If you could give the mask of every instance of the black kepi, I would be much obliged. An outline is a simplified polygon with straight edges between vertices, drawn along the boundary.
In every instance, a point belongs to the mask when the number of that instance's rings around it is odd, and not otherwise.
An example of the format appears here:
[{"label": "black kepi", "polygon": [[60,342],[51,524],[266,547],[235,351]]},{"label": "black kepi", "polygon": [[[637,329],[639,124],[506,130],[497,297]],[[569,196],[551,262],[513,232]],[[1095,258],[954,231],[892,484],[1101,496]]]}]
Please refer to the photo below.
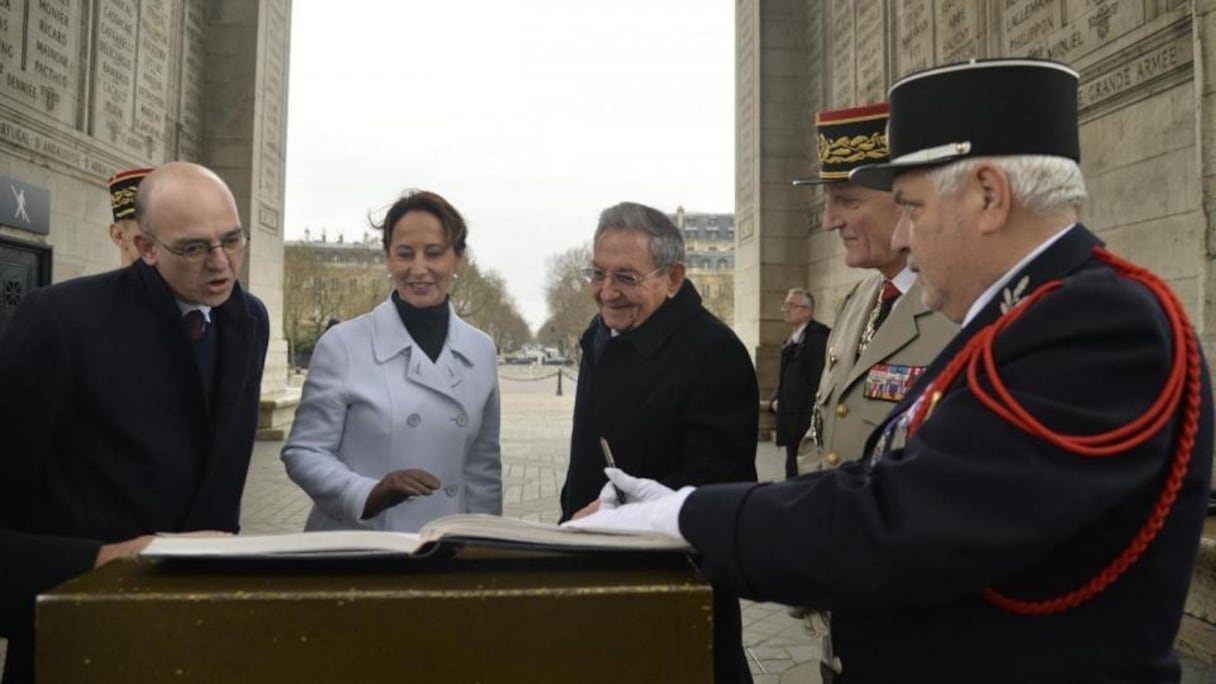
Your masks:
[{"label": "black kepi", "polygon": [[1081,161],[1077,121],[1078,105],[1078,72],[1055,61],[1027,59],[994,59],[947,65],[912,74],[894,83],[889,92],[890,117],[888,133],[891,161],[862,166],[849,173],[852,181],[875,189],[890,190],[895,176],[902,171],[945,163],[972,156],[1033,155],[1059,156]]}]

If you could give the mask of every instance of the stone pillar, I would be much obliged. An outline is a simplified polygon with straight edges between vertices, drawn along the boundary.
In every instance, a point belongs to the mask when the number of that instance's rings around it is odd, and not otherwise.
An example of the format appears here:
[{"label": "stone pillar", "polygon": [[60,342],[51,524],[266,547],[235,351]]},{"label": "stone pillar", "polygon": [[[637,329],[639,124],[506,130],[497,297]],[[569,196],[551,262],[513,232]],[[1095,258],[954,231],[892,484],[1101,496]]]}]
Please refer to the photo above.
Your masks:
[{"label": "stone pillar", "polygon": [[1194,126],[1196,143],[1196,159],[1199,170],[1200,209],[1203,227],[1202,270],[1199,276],[1199,291],[1202,297],[1202,306],[1192,310],[1193,322],[1210,365],[1216,357],[1216,0],[1194,0],[1194,30],[1192,44],[1194,52],[1196,93]]},{"label": "stone pillar", "polygon": [[[0,210],[0,239],[15,241],[22,250],[51,250],[50,269],[53,283],[119,267],[119,254],[106,233],[111,218],[106,177],[118,170],[174,160],[198,161],[216,170],[232,187],[242,222],[253,236],[240,280],[268,305],[272,334],[263,385],[263,395],[274,396],[287,386],[286,344],[282,334],[282,234],[290,0],[0,0]],[[17,192],[40,213],[30,219],[14,212]],[[10,306],[11,295],[0,306]]]},{"label": "stone pillar", "polygon": [[736,131],[736,254],[735,329],[755,359],[762,396],[768,396],[775,385],[781,343],[789,333],[778,309],[787,289],[806,284],[807,262],[805,213],[791,180],[807,173],[805,158],[808,83],[814,81],[806,68],[808,49],[808,26],[813,26],[820,13],[814,4],[798,0],[742,0],[737,3]]},{"label": "stone pillar", "polygon": [[270,321],[270,342],[263,381],[263,398],[270,398],[285,390],[288,367],[286,342],[282,331],[283,215],[290,11],[290,0],[215,0],[204,4],[207,39],[203,45],[206,64],[201,104],[203,163],[226,179],[237,200],[241,221],[252,237],[241,281],[267,305]]}]

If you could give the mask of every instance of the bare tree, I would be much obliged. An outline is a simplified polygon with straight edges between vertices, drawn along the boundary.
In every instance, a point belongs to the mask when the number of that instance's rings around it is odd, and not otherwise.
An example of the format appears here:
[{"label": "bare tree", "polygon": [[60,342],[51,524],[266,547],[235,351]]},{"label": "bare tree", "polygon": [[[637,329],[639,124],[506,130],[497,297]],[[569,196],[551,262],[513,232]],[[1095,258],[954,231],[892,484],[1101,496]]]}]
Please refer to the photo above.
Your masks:
[{"label": "bare tree", "polygon": [[591,264],[592,252],[589,243],[548,258],[545,294],[549,317],[538,332],[536,337],[544,344],[555,346],[563,353],[577,359],[579,353],[578,340],[598,310],[582,271]]},{"label": "bare tree", "polygon": [[[367,313],[389,296],[392,286],[386,276],[385,257],[381,242],[366,236],[361,242],[316,242],[290,243],[285,246],[284,273],[284,327],[291,354],[309,352],[331,319],[346,320]],[[499,349],[514,349],[531,340],[531,332],[507,290],[503,277],[492,271],[483,274],[470,252],[464,262],[450,296],[458,316],[491,335]]]},{"label": "bare tree", "polygon": [[515,301],[507,291],[505,279],[492,269],[483,273],[470,252],[466,259],[458,281],[451,294],[453,304],[461,318],[490,335],[499,351],[503,352],[516,349],[531,340],[532,335]]}]

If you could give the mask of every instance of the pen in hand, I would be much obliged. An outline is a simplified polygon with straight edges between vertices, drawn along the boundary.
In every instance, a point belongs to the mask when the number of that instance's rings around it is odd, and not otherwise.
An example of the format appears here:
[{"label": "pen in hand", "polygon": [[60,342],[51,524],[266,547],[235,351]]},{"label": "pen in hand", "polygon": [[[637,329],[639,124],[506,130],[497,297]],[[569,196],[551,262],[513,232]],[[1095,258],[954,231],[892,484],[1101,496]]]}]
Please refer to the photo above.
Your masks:
[{"label": "pen in hand", "polygon": [[[610,446],[606,439],[601,436],[600,441],[601,447],[607,466],[613,468],[617,468]],[[624,491],[619,487],[614,484],[613,487],[619,504],[626,504],[626,497]]]}]

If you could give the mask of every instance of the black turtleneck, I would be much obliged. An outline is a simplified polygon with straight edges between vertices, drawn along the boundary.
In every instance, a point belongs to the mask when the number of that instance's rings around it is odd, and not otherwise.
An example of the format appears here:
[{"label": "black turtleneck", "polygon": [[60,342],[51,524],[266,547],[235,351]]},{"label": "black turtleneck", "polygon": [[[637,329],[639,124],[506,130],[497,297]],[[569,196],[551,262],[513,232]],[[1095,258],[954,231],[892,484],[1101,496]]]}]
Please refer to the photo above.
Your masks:
[{"label": "black turtleneck", "polygon": [[433,362],[436,360],[446,340],[449,321],[449,307],[447,298],[439,305],[423,308],[415,307],[400,298],[397,292],[393,290],[391,297],[402,321],[410,335]]}]

